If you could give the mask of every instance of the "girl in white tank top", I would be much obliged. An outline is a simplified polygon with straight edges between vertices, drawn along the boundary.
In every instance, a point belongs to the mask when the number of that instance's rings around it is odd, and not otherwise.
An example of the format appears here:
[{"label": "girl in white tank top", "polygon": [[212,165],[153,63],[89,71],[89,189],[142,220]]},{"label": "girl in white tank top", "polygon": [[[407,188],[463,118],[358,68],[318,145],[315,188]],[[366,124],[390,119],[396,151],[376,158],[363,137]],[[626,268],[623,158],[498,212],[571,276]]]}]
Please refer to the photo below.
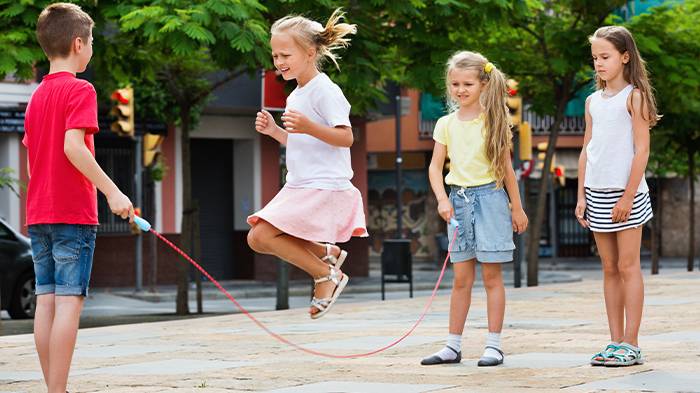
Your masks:
[{"label": "girl in white tank top", "polygon": [[602,263],[604,275],[604,288],[611,342],[591,358],[591,366],[629,366],[643,363],[638,337],[642,314],[644,291],[640,262],[640,248],[643,224],[652,218],[652,209],[644,174],[649,155],[649,130],[658,120],[655,102],[644,64],[630,32],[623,27],[609,26],[598,29],[590,39],[598,90],[586,100],[586,128],[583,148],[579,161],[578,201],[575,213],[580,224],[593,232]]}]

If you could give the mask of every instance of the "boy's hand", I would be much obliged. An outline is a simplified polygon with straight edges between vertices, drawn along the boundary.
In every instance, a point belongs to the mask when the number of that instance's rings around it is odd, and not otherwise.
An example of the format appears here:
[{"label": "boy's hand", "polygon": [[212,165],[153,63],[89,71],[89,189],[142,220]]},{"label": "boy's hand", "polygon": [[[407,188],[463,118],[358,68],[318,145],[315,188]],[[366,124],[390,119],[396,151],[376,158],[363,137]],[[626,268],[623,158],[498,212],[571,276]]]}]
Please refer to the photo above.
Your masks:
[{"label": "boy's hand", "polygon": [[272,115],[267,111],[263,109],[257,113],[255,124],[256,131],[262,134],[266,135],[270,135],[275,131],[276,124]]},{"label": "boy's hand", "polygon": [[283,114],[281,118],[284,126],[285,130],[290,133],[303,133],[310,134],[313,129],[315,125],[310,119],[301,113],[297,111],[293,110],[289,110]]},{"label": "boy's hand", "polygon": [[512,223],[513,231],[519,233],[517,234],[522,234],[527,229],[528,223],[528,219],[524,210],[521,208],[516,210],[512,211]]},{"label": "boy's hand", "polygon": [[446,198],[438,202],[438,212],[441,217],[447,222],[454,216],[454,211],[449,199]]},{"label": "boy's hand", "polygon": [[112,195],[108,196],[107,201],[112,213],[119,216],[123,219],[129,218],[129,223],[133,222],[134,213],[134,209],[132,204],[128,197],[121,192],[117,191]]}]

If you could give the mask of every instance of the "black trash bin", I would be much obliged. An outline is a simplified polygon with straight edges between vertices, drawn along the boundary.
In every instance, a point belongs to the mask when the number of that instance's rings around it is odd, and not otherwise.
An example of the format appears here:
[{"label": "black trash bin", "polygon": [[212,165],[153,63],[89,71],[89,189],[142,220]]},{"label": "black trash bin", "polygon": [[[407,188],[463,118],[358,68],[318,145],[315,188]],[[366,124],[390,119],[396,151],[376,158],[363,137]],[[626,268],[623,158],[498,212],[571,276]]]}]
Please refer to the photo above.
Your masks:
[{"label": "black trash bin", "polygon": [[410,250],[411,239],[385,239],[383,242],[383,250],[381,256],[381,282],[382,300],[385,300],[385,283],[408,283],[409,287],[410,297],[412,298],[413,292],[412,269],[412,256]]}]

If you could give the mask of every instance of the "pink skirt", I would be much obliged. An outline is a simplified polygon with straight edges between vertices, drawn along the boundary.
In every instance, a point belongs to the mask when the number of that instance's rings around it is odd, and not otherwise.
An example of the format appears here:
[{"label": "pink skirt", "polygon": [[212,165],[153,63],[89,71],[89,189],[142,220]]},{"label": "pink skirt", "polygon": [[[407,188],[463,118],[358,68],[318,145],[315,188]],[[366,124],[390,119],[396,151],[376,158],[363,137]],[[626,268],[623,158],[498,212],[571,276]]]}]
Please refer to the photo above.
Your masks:
[{"label": "pink skirt", "polygon": [[290,235],[309,241],[336,243],[346,242],[352,237],[368,237],[361,194],[355,187],[345,190],[333,190],[285,187],[261,210],[251,215],[247,219],[248,224],[253,226],[261,219],[266,221],[278,229]]}]

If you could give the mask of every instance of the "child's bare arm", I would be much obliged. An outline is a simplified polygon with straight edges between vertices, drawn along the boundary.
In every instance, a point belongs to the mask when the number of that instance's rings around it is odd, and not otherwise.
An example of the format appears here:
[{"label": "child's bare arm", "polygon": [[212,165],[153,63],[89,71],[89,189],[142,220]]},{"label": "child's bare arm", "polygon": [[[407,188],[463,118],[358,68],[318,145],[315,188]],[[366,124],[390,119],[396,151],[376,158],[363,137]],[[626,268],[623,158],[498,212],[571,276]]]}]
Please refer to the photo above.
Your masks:
[{"label": "child's bare arm", "polygon": [[523,209],[516,176],[514,171],[510,154],[506,154],[506,172],[504,181],[504,185],[507,191],[511,204],[513,230],[518,233],[522,233],[527,229],[528,223],[528,219]]},{"label": "child's bare arm", "polygon": [[634,145],[634,155],[628,181],[623,195],[613,208],[611,218],[613,222],[625,222],[628,220],[632,210],[634,198],[645,172],[649,156],[650,136],[649,130],[650,126],[650,119],[645,119],[643,113],[643,101],[640,93],[638,89],[634,89],[630,95],[628,102],[628,108],[632,118],[632,126]]},{"label": "child's bare arm", "polygon": [[438,204],[438,214],[447,222],[454,214],[453,208],[450,202],[444,186],[442,174],[446,155],[447,155],[447,147],[439,142],[435,142],[431,161],[429,167],[429,178],[432,189],[436,197]]},{"label": "child's bare arm", "polygon": [[584,139],[581,153],[580,153],[578,165],[578,187],[577,191],[579,199],[585,198],[584,183],[587,158],[587,147],[591,139],[592,135],[592,118],[589,110],[590,96],[586,99],[585,106],[585,128]]},{"label": "child's bare arm", "polygon": [[283,114],[282,119],[285,130],[290,133],[305,133],[313,136],[331,145],[341,147],[351,147],[354,141],[351,127],[345,126],[330,127],[320,124],[314,122],[298,111],[290,110]]},{"label": "child's bare arm", "polygon": [[66,131],[64,139],[64,152],[71,163],[89,180],[107,197],[108,204],[113,213],[125,218],[133,219],[134,210],[131,202],[118,188],[114,183],[106,174],[99,165],[84,142],[85,130],[81,129],[71,129]]},{"label": "child's bare arm", "polygon": [[575,213],[576,218],[582,227],[587,228],[589,224],[584,216],[586,208],[584,184],[585,184],[585,177],[587,158],[587,147],[592,137],[592,118],[589,109],[591,95],[586,99],[585,106],[585,130],[582,150],[579,157],[578,168],[577,202]]},{"label": "child's bare arm", "polygon": [[633,199],[645,172],[649,156],[650,144],[649,119],[645,119],[643,115],[643,100],[639,91],[636,88],[631,95],[630,101],[633,126],[634,154],[630,175],[625,192],[626,196]]},{"label": "child's bare arm", "polygon": [[257,113],[255,125],[256,131],[262,134],[267,135],[278,141],[280,144],[285,145],[287,144],[287,132],[276,124],[274,119],[272,115],[268,111],[264,109]]}]

